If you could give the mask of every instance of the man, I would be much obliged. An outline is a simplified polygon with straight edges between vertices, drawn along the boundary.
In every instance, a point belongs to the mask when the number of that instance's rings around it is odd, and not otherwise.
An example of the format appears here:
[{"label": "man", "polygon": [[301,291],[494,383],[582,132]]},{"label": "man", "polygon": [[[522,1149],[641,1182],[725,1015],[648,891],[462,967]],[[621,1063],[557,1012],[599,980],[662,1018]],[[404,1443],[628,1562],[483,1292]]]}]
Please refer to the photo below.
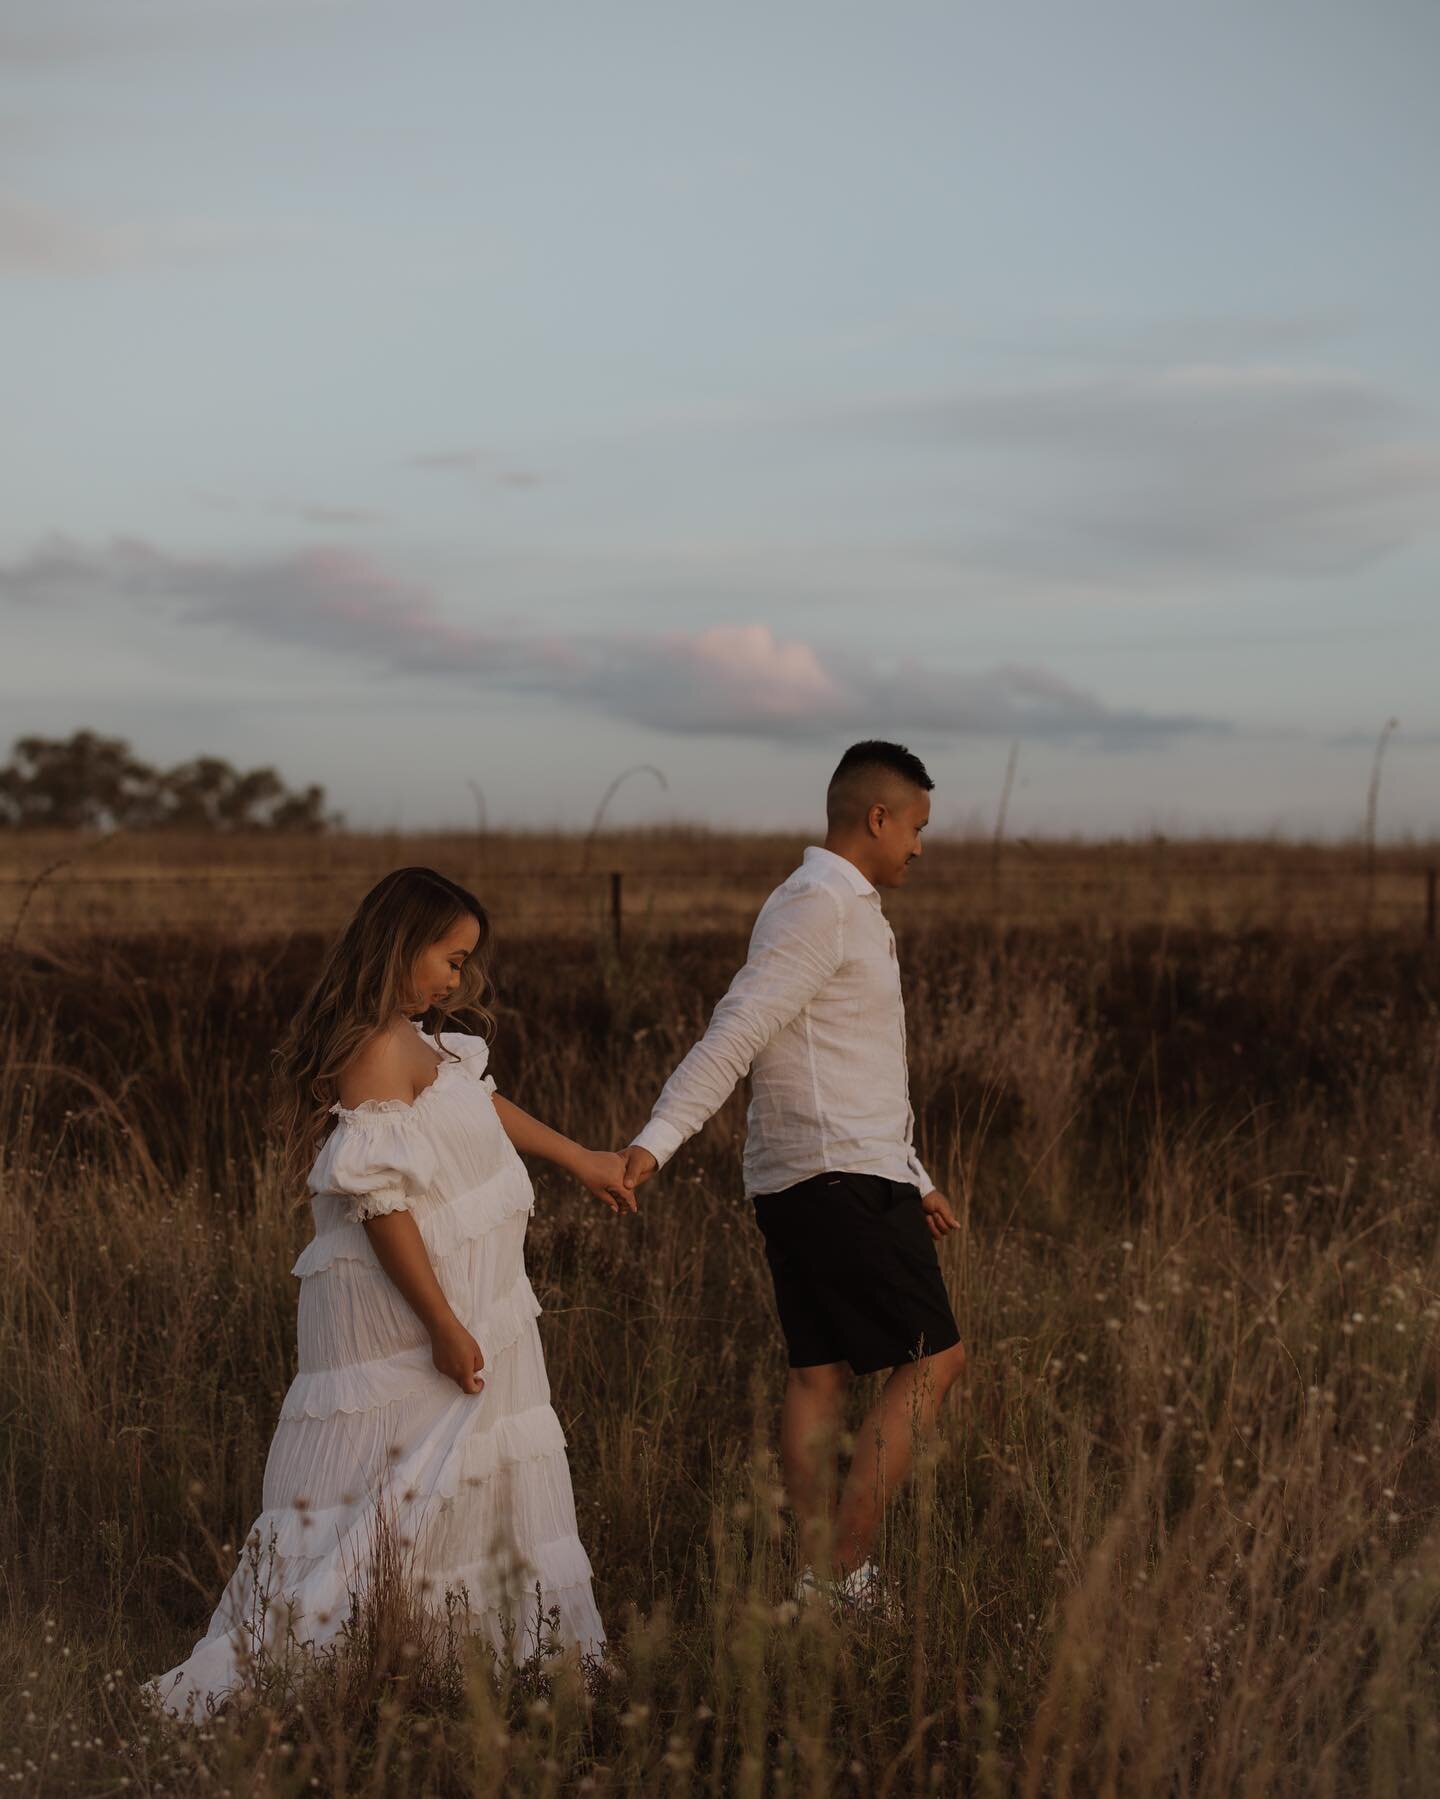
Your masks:
[{"label": "man", "polygon": [[[900,887],[920,852],[933,783],[921,761],[901,745],[867,740],[846,750],[828,787],[825,847],[807,847],[802,865],[769,896],[756,921],[747,957],[700,1039],[667,1081],[649,1121],[627,1150],[627,1180],[633,1188],[647,1180],[715,1113],[747,1070],[753,1075],[743,1175],[765,1243],[790,1367],[781,1420],[781,1458],[806,1564],[797,1595],[807,1599],[824,1585],[839,1600],[868,1606],[882,1600],[872,1554],[884,1503],[911,1471],[916,1432],[927,1433],[965,1361],[934,1246],[957,1222],[914,1153],[899,962],[877,889]],[[825,1557],[831,1482],[825,1449],[834,1440],[849,1377],[883,1370],[889,1375],[862,1428],[828,1541],[831,1581],[818,1581],[812,1567]]]}]

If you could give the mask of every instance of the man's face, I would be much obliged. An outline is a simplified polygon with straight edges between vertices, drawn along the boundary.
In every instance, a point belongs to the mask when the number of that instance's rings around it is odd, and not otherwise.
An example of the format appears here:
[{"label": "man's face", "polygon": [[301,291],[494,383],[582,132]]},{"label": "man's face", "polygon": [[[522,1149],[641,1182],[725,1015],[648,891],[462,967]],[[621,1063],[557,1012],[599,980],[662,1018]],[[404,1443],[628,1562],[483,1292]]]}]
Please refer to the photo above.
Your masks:
[{"label": "man's face", "polygon": [[885,805],[872,811],[872,821],[879,812],[879,828],[875,835],[875,885],[886,887],[900,887],[907,880],[911,863],[922,854],[922,834],[930,818],[931,802],[929,793],[908,783],[897,783]]}]

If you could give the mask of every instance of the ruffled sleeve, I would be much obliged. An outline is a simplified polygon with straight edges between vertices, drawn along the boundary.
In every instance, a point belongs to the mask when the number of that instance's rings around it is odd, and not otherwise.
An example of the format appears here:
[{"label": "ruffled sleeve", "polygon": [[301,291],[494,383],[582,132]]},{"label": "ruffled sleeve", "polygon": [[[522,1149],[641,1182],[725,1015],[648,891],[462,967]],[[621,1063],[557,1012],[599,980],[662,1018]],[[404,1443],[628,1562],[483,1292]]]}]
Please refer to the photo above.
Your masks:
[{"label": "ruffled sleeve", "polygon": [[346,1217],[356,1222],[410,1207],[434,1185],[438,1160],[415,1107],[399,1101],[381,1101],[351,1110],[335,1107],[340,1120],[319,1157],[309,1183],[313,1191],[337,1194],[346,1202]]},{"label": "ruffled sleeve", "polygon": [[496,1091],[494,1077],[486,1073],[490,1050],[489,1042],[481,1036],[462,1033],[442,1032],[439,1039],[442,1046],[459,1057],[464,1074],[476,1080],[492,1094]]}]

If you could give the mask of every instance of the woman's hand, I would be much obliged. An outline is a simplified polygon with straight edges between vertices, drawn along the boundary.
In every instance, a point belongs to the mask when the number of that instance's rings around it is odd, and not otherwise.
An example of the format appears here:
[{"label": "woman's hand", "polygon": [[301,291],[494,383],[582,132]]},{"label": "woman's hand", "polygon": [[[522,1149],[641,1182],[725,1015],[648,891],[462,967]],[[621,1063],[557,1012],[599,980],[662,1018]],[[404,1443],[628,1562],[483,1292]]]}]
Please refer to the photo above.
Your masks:
[{"label": "woman's hand", "polygon": [[466,1393],[477,1394],[483,1390],[484,1382],[481,1376],[484,1360],[478,1342],[454,1315],[431,1329],[432,1357],[434,1365],[440,1373],[453,1380]]},{"label": "woman's hand", "polygon": [[626,1183],[626,1160],[620,1153],[580,1149],[570,1162],[570,1170],[588,1191],[617,1214],[626,1211],[633,1213],[638,1210],[634,1192]]},{"label": "woman's hand", "polygon": [[627,1185],[625,1158],[617,1153],[588,1150],[530,1115],[496,1093],[493,1101],[503,1129],[518,1154],[542,1156],[573,1176],[615,1213],[638,1211],[633,1188]]}]

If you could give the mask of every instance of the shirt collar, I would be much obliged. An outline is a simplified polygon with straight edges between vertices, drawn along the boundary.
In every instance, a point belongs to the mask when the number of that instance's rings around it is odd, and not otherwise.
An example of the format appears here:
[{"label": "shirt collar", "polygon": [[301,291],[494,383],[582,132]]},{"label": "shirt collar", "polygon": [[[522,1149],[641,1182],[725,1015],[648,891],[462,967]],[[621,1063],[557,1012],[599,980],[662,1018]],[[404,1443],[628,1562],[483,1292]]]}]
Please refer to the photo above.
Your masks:
[{"label": "shirt collar", "polygon": [[837,872],[844,878],[855,893],[860,896],[878,896],[876,888],[853,863],[822,846],[811,845],[805,848],[802,863]]}]

